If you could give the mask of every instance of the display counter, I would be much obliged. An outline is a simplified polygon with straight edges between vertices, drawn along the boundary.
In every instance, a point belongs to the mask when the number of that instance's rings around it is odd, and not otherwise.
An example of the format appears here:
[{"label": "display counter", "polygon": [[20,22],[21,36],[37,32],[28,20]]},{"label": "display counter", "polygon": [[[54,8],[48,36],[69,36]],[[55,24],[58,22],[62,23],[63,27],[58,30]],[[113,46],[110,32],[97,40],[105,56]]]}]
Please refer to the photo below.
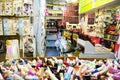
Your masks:
[{"label": "display counter", "polygon": [[114,56],[114,53],[110,51],[111,50],[99,44],[95,46],[92,45],[94,44],[92,44],[88,41],[83,40],[78,38],[77,43],[78,44],[82,47],[84,47],[84,52],[79,55],[81,58],[112,58],[113,60]]}]

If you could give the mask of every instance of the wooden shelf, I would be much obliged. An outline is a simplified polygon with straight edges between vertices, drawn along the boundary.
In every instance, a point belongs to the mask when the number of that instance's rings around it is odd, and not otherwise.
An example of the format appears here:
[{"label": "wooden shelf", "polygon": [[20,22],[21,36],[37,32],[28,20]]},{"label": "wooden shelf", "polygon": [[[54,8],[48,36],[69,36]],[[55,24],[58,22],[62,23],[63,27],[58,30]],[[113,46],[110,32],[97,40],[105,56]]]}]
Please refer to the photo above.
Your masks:
[{"label": "wooden shelf", "polygon": [[27,15],[29,16],[25,15],[21,16],[13,15],[0,15],[0,17],[10,17],[8,18],[13,17],[19,18],[24,17],[34,17],[30,15],[31,16]]},{"label": "wooden shelf", "polygon": [[7,40],[12,39],[20,39],[20,35],[0,35],[0,40],[6,40],[9,39]]}]

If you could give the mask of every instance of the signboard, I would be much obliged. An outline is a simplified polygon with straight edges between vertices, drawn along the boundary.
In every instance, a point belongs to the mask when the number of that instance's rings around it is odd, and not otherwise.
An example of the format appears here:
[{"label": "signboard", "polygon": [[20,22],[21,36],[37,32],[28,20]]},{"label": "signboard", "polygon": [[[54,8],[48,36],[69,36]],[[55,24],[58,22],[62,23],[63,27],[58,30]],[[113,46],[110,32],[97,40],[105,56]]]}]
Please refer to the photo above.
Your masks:
[{"label": "signboard", "polygon": [[79,0],[79,13],[83,13],[93,9],[96,8],[100,7],[101,6],[111,2],[115,0]]}]

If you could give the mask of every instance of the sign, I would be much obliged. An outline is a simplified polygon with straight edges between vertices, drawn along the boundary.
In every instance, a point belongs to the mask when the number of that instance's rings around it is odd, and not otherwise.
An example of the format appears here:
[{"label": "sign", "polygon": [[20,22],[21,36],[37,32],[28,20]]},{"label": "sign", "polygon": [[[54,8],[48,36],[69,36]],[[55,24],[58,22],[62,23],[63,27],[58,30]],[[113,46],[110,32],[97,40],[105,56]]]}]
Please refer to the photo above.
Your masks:
[{"label": "sign", "polygon": [[97,8],[104,5],[114,1],[115,0],[79,0],[79,13],[84,13],[95,8]]}]

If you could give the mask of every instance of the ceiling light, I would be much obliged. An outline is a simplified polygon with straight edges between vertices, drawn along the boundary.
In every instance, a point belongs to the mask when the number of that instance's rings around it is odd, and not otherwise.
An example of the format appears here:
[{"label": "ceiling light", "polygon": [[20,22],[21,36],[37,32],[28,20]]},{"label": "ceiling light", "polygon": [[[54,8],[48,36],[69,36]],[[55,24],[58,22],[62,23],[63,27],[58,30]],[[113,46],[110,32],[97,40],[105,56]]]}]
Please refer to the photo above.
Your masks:
[{"label": "ceiling light", "polygon": [[71,0],[72,4],[73,3],[77,2],[77,0]]}]

